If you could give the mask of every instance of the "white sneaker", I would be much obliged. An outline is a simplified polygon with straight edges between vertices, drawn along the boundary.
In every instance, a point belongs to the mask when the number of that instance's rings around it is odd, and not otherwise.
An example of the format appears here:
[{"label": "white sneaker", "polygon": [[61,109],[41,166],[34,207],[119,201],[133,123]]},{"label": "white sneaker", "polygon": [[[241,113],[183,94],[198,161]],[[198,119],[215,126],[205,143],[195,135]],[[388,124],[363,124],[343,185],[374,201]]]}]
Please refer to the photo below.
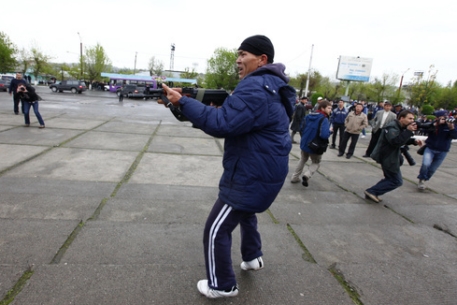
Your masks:
[{"label": "white sneaker", "polygon": [[248,262],[243,261],[240,266],[242,270],[255,270],[253,271],[259,270],[264,268],[264,264],[261,256],[257,258],[255,258],[255,259]]},{"label": "white sneaker", "polygon": [[366,136],[364,135],[362,135],[361,138],[366,138]]},{"label": "white sneaker", "polygon": [[424,190],[426,189],[425,182],[424,180],[419,180],[418,187],[419,190]]},{"label": "white sneaker", "polygon": [[233,297],[237,296],[239,291],[237,286],[232,287],[232,289],[228,291],[221,290],[217,290],[213,289],[208,286],[208,280],[201,280],[197,282],[197,287],[200,293],[208,298],[213,298],[211,299],[218,298],[229,297]]}]

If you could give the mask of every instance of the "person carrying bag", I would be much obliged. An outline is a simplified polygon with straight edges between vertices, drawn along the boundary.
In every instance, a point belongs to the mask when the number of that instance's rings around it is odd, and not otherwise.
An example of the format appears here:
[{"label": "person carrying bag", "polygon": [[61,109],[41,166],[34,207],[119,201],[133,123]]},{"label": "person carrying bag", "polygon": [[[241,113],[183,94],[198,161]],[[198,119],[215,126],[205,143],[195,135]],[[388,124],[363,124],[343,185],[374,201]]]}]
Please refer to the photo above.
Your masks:
[{"label": "person carrying bag", "polygon": [[293,183],[300,182],[300,177],[303,171],[305,165],[309,158],[311,160],[311,164],[309,165],[307,170],[302,177],[302,185],[307,187],[309,183],[308,182],[314,173],[319,169],[322,156],[326,150],[329,143],[328,139],[330,135],[330,129],[329,116],[332,110],[332,104],[326,100],[320,100],[317,111],[306,116],[302,125],[301,133],[302,135],[300,144],[301,152],[301,158],[292,176],[291,181]]}]

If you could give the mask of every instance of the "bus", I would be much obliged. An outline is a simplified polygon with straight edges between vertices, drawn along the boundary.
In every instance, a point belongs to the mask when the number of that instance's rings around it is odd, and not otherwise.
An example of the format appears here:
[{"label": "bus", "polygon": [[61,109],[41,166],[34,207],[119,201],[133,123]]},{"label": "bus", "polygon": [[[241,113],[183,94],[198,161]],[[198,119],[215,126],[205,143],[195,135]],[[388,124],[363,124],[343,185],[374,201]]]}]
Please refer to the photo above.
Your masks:
[{"label": "bus", "polygon": [[172,87],[174,83],[188,83],[193,85],[197,84],[197,80],[193,79],[177,78],[160,76],[160,77],[155,76],[141,75],[135,75],[119,74],[101,72],[101,77],[109,78],[108,87],[110,92],[117,92],[122,85],[130,84],[134,84],[138,86],[145,87],[149,85],[150,89],[157,89],[158,87],[157,79],[159,79],[159,83],[165,83]]},{"label": "bus", "polygon": [[138,75],[134,75],[118,74],[101,72],[102,77],[110,78],[107,86],[109,86],[109,91],[116,93],[123,85],[130,84],[134,84],[139,86],[146,87],[146,85],[149,85],[151,89],[157,89],[157,82],[154,78],[150,76]]}]

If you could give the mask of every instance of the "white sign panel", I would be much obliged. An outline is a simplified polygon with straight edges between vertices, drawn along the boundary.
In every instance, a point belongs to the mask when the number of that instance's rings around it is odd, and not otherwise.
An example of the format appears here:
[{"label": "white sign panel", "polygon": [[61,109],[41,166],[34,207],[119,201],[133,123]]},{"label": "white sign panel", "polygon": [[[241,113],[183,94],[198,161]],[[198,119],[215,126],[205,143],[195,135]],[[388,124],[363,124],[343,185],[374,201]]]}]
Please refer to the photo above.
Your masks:
[{"label": "white sign panel", "polygon": [[363,82],[368,82],[370,76],[372,65],[373,59],[369,58],[365,58],[346,56],[340,56],[339,61],[336,78],[340,80],[358,81]]}]

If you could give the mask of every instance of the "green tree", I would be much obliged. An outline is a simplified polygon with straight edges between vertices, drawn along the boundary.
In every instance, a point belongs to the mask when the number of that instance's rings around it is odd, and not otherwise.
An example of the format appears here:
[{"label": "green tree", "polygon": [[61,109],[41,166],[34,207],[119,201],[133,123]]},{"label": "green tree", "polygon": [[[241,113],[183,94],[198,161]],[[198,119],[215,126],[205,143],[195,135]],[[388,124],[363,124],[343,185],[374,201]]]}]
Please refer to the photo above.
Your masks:
[{"label": "green tree", "polygon": [[205,87],[210,88],[223,88],[227,90],[233,90],[239,82],[239,78],[237,69],[236,65],[237,53],[236,49],[229,50],[224,48],[217,48],[212,57],[208,61],[208,65],[205,78]]},{"label": "green tree", "polygon": [[50,56],[46,55],[40,50],[36,47],[32,47],[31,52],[31,66],[32,72],[36,80],[37,80],[41,73],[47,70],[49,65],[49,61],[51,58]]},{"label": "green tree", "polygon": [[11,42],[9,38],[5,33],[1,32],[0,33],[0,73],[13,72],[17,63],[17,61],[15,55],[17,51],[17,47]]},{"label": "green tree", "polygon": [[409,86],[410,92],[410,104],[413,106],[417,106],[420,110],[424,104],[433,104],[439,90],[439,85],[435,81],[438,70],[434,70],[434,66],[431,65],[427,75],[426,79],[423,79],[422,75],[418,76],[413,80],[413,84]]},{"label": "green tree", "polygon": [[148,68],[150,76],[162,76],[162,75],[164,71],[164,65],[162,61],[159,61],[154,58],[156,57],[151,57],[148,64]]},{"label": "green tree", "polygon": [[97,81],[102,81],[101,73],[110,70],[111,62],[106,53],[103,47],[98,43],[94,47],[90,48],[86,48],[85,53],[85,68],[87,77],[90,82]]},{"label": "green tree", "polygon": [[194,68],[191,72],[189,69],[190,68],[185,68],[185,71],[182,73],[180,75],[181,78],[194,79],[196,79],[198,76],[198,72],[194,71],[196,70]]},{"label": "green tree", "polygon": [[454,109],[457,105],[457,80],[452,86],[450,83],[445,87],[437,89],[437,97],[433,105],[436,109],[441,108],[449,110]]}]

